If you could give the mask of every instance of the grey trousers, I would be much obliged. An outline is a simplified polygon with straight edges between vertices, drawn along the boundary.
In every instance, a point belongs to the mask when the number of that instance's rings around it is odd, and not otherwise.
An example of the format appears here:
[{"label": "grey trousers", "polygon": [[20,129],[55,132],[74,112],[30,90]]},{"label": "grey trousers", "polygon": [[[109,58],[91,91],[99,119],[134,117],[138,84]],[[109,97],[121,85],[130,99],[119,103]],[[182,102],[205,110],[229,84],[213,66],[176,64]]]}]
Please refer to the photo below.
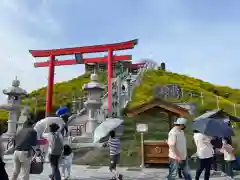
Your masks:
[{"label": "grey trousers", "polygon": [[[32,157],[28,151],[16,151],[15,150],[13,159],[14,163],[14,167],[12,175],[13,176],[9,179],[12,180],[17,180],[19,175],[20,175],[20,180],[29,180],[30,169],[31,161]],[[21,175],[20,173],[21,171]]]}]

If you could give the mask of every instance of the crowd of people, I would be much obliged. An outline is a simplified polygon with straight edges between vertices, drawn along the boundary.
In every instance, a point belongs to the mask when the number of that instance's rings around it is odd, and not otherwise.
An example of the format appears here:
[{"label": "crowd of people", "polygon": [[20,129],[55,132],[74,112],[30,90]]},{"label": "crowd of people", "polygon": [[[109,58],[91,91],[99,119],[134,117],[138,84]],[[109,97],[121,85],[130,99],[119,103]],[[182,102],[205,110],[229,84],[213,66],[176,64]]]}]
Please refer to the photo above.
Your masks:
[{"label": "crowd of people", "polygon": [[[208,136],[194,129],[193,139],[196,146],[196,150],[197,150],[196,154],[198,165],[195,176],[195,180],[199,180],[200,177],[203,171],[205,171],[204,176],[204,180],[209,180],[211,175],[211,170],[215,171],[217,170],[216,161],[217,154],[222,154],[224,161],[221,165],[222,165],[222,176],[224,176],[228,179],[234,179],[233,169],[233,165],[236,159],[234,149],[231,144],[232,144],[230,137],[223,138],[213,137]],[[192,178],[190,172],[190,168],[188,162],[187,143],[184,131],[186,127],[186,119],[182,118],[178,118],[173,127],[168,134],[168,138],[167,142],[169,146],[169,156],[170,162],[168,179],[173,180],[177,178],[177,176],[183,176],[185,180],[191,180]],[[229,121],[225,123],[230,123]]]},{"label": "crowd of people", "polygon": [[[4,151],[4,147],[2,143],[0,150],[1,155],[0,158],[0,168],[1,180],[16,180],[19,178],[22,180],[29,180],[31,174],[40,174],[43,170],[45,159],[41,150],[39,143],[38,133],[33,127],[33,121],[28,121],[24,124],[23,128],[18,131],[12,140],[12,145],[8,149]],[[67,144],[64,145],[63,137],[58,124],[53,123],[49,125],[50,132],[44,135],[48,142],[48,157],[52,172],[49,176],[50,179],[55,180],[69,179],[71,172],[71,166],[73,157],[73,153],[70,146]],[[5,169],[5,164],[3,161],[3,155],[13,153],[13,169],[12,173],[9,177]]]},{"label": "crowd of people", "polygon": [[[52,122],[47,125],[48,132],[46,134],[46,121],[54,121],[54,117],[46,119],[46,118],[36,123],[32,120],[33,118],[29,115],[29,119],[25,122],[23,126],[16,134],[11,140],[12,144],[5,150],[0,138],[0,170],[1,180],[16,180],[19,178],[22,180],[29,180],[31,174],[41,174],[44,169],[44,164],[48,158],[52,173],[48,176],[52,180],[66,180],[70,178],[71,174],[71,168],[73,157],[74,156],[69,141],[66,144],[63,137],[68,134],[66,128],[66,123],[57,123]],[[109,168],[113,175],[111,179],[122,180],[122,175],[115,169],[120,160],[120,140],[116,136],[115,131],[111,131],[109,134],[110,138],[106,143],[104,143],[103,147],[108,147],[110,152],[110,166]],[[5,169],[5,164],[2,157],[7,154],[13,154],[13,169],[12,174],[8,175]],[[47,146],[41,146],[41,140],[44,139],[47,141]],[[58,122],[62,119],[64,121],[63,115],[59,117],[61,118],[56,120]],[[47,147],[47,152],[45,152],[45,147]],[[56,113],[57,117],[60,114]]]},{"label": "crowd of people", "polygon": [[[45,159],[45,155],[41,150],[39,142],[39,138],[43,137],[47,140],[48,144],[47,154],[52,171],[49,177],[52,180],[65,180],[70,178],[71,174],[71,168],[73,157],[73,153],[69,144],[64,143],[64,131],[65,127],[55,123],[49,124],[49,132],[44,134],[41,128],[35,128],[33,121],[30,118],[16,134],[13,139],[12,144],[6,151],[2,145],[0,145],[0,168],[1,180],[17,180],[20,175],[22,180],[29,180],[30,174],[40,174],[43,172]],[[210,179],[211,173],[211,169],[217,171],[216,154],[220,153],[223,155],[224,163],[222,163],[222,175],[229,179],[234,179],[233,168],[233,164],[236,159],[234,149],[232,146],[231,138],[220,138],[208,136],[194,129],[193,139],[196,146],[196,154],[198,161],[198,165],[195,176],[195,180],[199,180],[200,176],[204,170],[204,180]],[[172,180],[176,179],[178,175],[180,179],[183,174],[184,180],[190,180],[192,179],[188,162],[189,155],[187,153],[187,142],[184,130],[186,127],[187,120],[183,118],[178,118],[173,127],[168,134],[168,138],[167,142],[169,146],[169,174],[167,179]],[[109,168],[113,175],[112,179],[120,180],[124,177],[117,171],[116,167],[120,160],[120,141],[116,136],[115,132],[111,131],[109,134],[109,140],[102,146],[109,147],[110,153],[110,166]],[[12,174],[8,176],[3,159],[3,155],[13,153],[13,169]],[[0,143],[2,143],[1,138]]]}]

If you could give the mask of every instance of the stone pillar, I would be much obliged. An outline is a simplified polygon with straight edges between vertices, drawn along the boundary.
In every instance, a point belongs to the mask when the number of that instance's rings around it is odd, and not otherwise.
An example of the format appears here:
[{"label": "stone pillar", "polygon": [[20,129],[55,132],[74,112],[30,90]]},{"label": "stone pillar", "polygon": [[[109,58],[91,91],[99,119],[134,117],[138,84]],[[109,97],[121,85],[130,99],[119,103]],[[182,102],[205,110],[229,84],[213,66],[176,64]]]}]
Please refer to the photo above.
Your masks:
[{"label": "stone pillar", "polygon": [[95,118],[95,111],[97,110],[90,108],[88,111],[89,115],[87,125],[86,123],[87,128],[86,129],[87,133],[93,135],[94,132],[97,126],[97,120]]},{"label": "stone pillar", "polygon": [[131,79],[129,77],[127,80],[127,96],[128,100],[130,100],[131,94],[131,88],[130,83]]},{"label": "stone pillar", "polygon": [[121,112],[122,104],[123,106],[123,101],[121,100],[123,100],[121,96],[122,96],[122,92],[121,87],[122,89],[121,82],[121,78],[119,77],[117,77],[117,103],[118,101],[117,108],[117,117],[119,117]]},{"label": "stone pillar", "polygon": [[17,123],[18,113],[16,111],[12,110],[13,111],[9,111],[8,124],[8,130],[6,134],[10,136],[16,135],[15,134],[17,129],[17,125],[18,121]]}]

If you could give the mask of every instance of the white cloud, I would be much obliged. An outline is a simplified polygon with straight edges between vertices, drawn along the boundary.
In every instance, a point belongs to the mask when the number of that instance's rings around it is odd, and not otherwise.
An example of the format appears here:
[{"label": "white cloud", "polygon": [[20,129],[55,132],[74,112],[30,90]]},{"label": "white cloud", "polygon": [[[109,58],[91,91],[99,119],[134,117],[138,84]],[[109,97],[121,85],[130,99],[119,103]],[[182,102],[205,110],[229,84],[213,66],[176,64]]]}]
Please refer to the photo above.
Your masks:
[{"label": "white cloud", "polygon": [[[29,49],[34,49],[50,47],[54,44],[49,37],[54,36],[61,36],[61,28],[58,22],[51,14],[51,9],[47,6],[45,1],[38,1],[42,3],[38,3],[37,8],[28,8],[32,4],[26,3],[29,1],[9,0],[2,0],[0,4],[0,60],[1,64],[0,68],[1,76],[1,83],[0,88],[1,90],[11,85],[11,81],[17,76],[21,82],[21,86],[29,91],[41,87],[47,83],[47,68],[34,69],[33,64],[34,60],[29,53]],[[56,76],[55,81],[61,81],[70,79],[79,75],[79,73],[68,68],[58,68],[56,71]],[[4,102],[6,97],[0,93],[0,103]],[[31,31],[37,30],[38,31],[28,33]]]}]

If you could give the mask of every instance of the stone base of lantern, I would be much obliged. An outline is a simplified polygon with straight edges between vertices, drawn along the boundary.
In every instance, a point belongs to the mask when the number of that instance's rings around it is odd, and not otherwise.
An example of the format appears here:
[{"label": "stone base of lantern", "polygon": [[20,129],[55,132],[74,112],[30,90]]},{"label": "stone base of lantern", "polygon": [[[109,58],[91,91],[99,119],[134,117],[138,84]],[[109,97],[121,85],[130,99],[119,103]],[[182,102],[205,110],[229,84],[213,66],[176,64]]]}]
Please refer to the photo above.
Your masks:
[{"label": "stone base of lantern", "polygon": [[11,138],[16,135],[14,134],[16,133],[10,133],[6,132],[8,133],[4,133],[1,138],[2,138],[3,141],[6,142]]},{"label": "stone base of lantern", "polygon": [[101,143],[93,143],[93,136],[90,135],[90,134],[86,134],[82,136],[76,136],[72,138],[72,141],[71,146],[74,150],[75,149],[82,147],[101,147],[104,145]]}]

